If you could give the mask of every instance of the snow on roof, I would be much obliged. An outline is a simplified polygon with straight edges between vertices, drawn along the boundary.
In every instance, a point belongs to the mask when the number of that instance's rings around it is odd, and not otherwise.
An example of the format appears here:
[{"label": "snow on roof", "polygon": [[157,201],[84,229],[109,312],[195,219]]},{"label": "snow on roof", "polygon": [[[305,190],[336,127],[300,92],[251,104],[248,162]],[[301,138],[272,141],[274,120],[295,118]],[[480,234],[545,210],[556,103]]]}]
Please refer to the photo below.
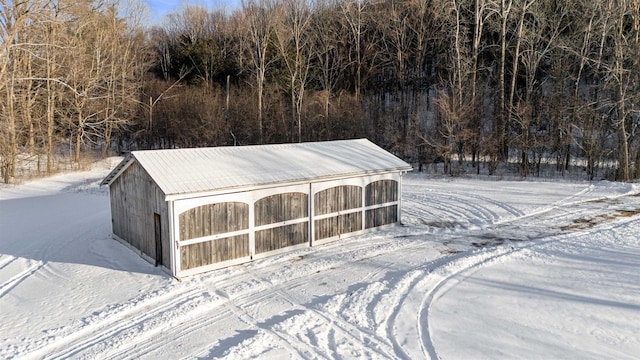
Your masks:
[{"label": "snow on roof", "polygon": [[[295,182],[315,179],[332,178],[393,171],[408,171],[412,169],[410,165],[366,139],[286,144],[200,148],[132,151],[132,156],[148,173],[166,195],[193,193],[241,187],[256,186],[287,182]],[[103,184],[109,184],[132,163],[132,158],[127,158],[104,179]]]}]

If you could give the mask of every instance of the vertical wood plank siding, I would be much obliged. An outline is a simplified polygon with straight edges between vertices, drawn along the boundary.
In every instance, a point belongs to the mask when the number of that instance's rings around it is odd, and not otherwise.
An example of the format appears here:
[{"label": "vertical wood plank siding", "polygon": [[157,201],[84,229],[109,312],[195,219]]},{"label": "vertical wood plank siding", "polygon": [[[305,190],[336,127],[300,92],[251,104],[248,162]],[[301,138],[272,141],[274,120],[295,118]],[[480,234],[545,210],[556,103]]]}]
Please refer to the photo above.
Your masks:
[{"label": "vertical wood plank siding", "polygon": [[249,243],[249,234],[243,234],[235,236],[198,243],[180,247],[181,265],[182,271],[215,263],[250,256]]},{"label": "vertical wood plank siding", "polygon": [[338,212],[354,209],[362,208],[362,187],[354,185],[342,185],[333,187],[317,192],[314,196],[314,215],[322,215],[336,213],[336,215],[325,219],[314,220],[314,239],[319,240],[324,239],[355,231],[362,230],[362,212],[355,212],[347,214],[338,214]]},{"label": "vertical wood plank siding", "polygon": [[365,225],[367,229],[380,226],[394,223],[397,221],[398,209],[397,205],[388,206],[372,209],[366,211],[366,225]]},{"label": "vertical wood plank siding", "polygon": [[[254,204],[255,227],[308,217],[308,195],[304,193],[294,192],[271,195],[258,200]],[[301,244],[309,241],[308,230],[309,225],[307,221],[303,223],[293,224],[280,226],[269,229],[260,230],[255,232],[255,253],[259,254]]]},{"label": "vertical wood plank siding", "polygon": [[179,215],[180,240],[185,240],[235,231],[249,229],[249,204],[238,202],[225,202],[200,206],[186,211]]},{"label": "vertical wood plank siding", "polygon": [[[379,180],[371,183],[366,186],[365,195],[366,196],[365,200],[366,206],[370,206],[394,202],[398,200],[398,182],[394,180]],[[390,205],[392,206],[381,207],[367,210],[365,214],[365,228],[367,229],[394,223],[397,221],[398,211],[398,205]]]},{"label": "vertical wood plank siding", "polygon": [[317,192],[314,196],[314,215],[321,215],[362,207],[362,189],[360,186],[348,185],[343,185],[330,188]]},{"label": "vertical wood plank siding", "polygon": [[255,232],[255,250],[256,254],[259,254],[305,243],[309,241],[308,236],[308,222],[288,225],[257,231]]},{"label": "vertical wood plank siding", "polygon": [[365,190],[366,198],[365,202],[367,206],[382,204],[389,202],[393,202],[398,200],[398,182],[394,180],[378,180],[380,181],[375,181],[367,185]]},{"label": "vertical wood plank siding", "polygon": [[168,204],[164,199],[164,194],[144,169],[135,161],[110,185],[110,201],[112,217],[112,224],[113,234],[130,244],[152,259],[157,258],[154,227],[154,213],[160,214],[161,224],[162,262],[168,269],[171,265]]},{"label": "vertical wood plank siding", "polygon": [[254,206],[255,212],[255,225],[258,226],[281,222],[301,218],[308,217],[308,198],[307,194],[301,193],[283,193],[265,197],[256,201]]},{"label": "vertical wood plank siding", "polygon": [[325,219],[315,220],[314,225],[314,239],[319,240],[324,239],[356,231],[362,230],[362,212],[354,212],[347,214],[343,214]]}]

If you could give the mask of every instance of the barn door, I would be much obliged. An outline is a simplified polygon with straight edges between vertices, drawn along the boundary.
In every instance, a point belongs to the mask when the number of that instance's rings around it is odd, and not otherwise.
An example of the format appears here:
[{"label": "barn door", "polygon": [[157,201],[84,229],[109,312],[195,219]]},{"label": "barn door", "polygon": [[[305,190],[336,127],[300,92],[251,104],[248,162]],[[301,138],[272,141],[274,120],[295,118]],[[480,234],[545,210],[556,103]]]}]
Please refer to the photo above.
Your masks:
[{"label": "barn door", "polygon": [[161,229],[161,219],[159,214],[154,213],[154,226],[155,248],[155,266],[163,265],[162,258],[162,252]]},{"label": "barn door", "polygon": [[341,235],[362,230],[362,187],[355,185],[339,185],[319,191],[314,194],[314,241],[333,238],[340,238]]}]

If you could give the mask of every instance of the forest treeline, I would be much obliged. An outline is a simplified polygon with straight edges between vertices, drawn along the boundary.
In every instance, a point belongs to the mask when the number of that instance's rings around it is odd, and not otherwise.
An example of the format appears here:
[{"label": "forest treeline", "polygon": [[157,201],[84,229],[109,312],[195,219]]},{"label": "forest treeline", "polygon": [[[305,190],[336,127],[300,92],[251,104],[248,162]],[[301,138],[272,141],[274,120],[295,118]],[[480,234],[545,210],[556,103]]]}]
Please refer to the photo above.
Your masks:
[{"label": "forest treeline", "polygon": [[[38,172],[54,172],[53,158],[61,152],[77,163],[84,151],[100,149],[104,155],[136,149],[258,144],[366,137],[420,168],[424,164],[442,161],[448,174],[485,169],[491,174],[508,162],[523,176],[539,175],[541,164],[551,164],[560,175],[578,167],[588,180],[603,176],[627,182],[640,177],[640,0],[244,0],[238,10],[213,10],[186,4],[153,27],[145,26],[141,2],[57,0],[0,1],[1,48],[0,57],[0,167],[4,182],[10,181],[23,158],[38,162]],[[603,175],[605,165],[616,170]]]}]

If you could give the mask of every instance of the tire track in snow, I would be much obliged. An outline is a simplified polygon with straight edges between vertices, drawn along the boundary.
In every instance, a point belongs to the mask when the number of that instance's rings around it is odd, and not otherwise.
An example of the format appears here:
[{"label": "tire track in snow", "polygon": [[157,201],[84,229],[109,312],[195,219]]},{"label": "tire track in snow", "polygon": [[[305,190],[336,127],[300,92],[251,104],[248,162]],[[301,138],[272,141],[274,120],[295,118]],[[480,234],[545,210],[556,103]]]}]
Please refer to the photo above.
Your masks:
[{"label": "tire track in snow", "polygon": [[[242,282],[256,284],[260,290],[247,292],[238,296],[232,297],[216,284],[211,284],[209,290],[221,296],[227,298],[234,315],[250,327],[264,332],[272,337],[282,347],[299,357],[306,358],[324,357],[331,358],[337,357],[336,346],[338,338],[360,347],[362,353],[369,353],[379,358],[392,358],[393,351],[388,341],[382,338],[373,331],[353,324],[339,317],[319,310],[314,303],[306,303],[294,297],[298,287],[307,283],[308,279],[302,276],[276,284],[258,274],[252,269],[246,269]],[[266,319],[261,319],[248,310],[256,306],[265,306],[276,299],[286,302],[286,313]],[[316,323],[322,328],[326,338],[322,347],[318,338],[312,339],[300,328],[301,332],[290,332],[301,321],[305,323]],[[389,264],[377,268],[368,274],[365,279],[385,271]],[[295,326],[285,326],[291,322]]]},{"label": "tire track in snow", "polygon": [[578,200],[574,200],[572,199],[576,199],[593,192],[595,187],[591,184],[582,190],[574,194],[568,196],[564,198],[553,203],[552,206],[570,205],[571,204],[577,201],[577,202],[581,202],[588,201],[588,199]]},{"label": "tire track in snow", "polygon": [[113,360],[139,358],[146,356],[159,349],[161,345],[166,344],[166,339],[161,336],[155,336],[167,331],[171,332],[171,338],[174,343],[180,339],[188,337],[194,333],[215,324],[232,315],[231,311],[225,311],[217,313],[212,311],[226,304],[227,300],[218,299],[208,303],[200,304],[195,308],[176,319],[166,326],[157,326],[141,332],[137,333],[135,337],[130,337],[114,350],[110,349],[104,353],[105,357]]},{"label": "tire track in snow", "polygon": [[[271,337],[280,347],[286,349],[300,358],[312,358],[314,353],[313,348],[296,340],[288,335],[271,329],[270,318],[263,321],[250,313],[245,309],[253,305],[270,301],[275,293],[269,289],[271,283],[266,280],[254,276],[249,269],[239,268],[245,272],[221,281],[216,281],[209,279],[197,281],[199,286],[219,296],[223,301],[214,307],[226,307],[221,313],[216,313],[217,308],[211,307],[193,322],[177,329],[182,336],[205,326],[213,325],[220,318],[232,316],[251,328],[256,329]],[[278,316],[280,322],[285,320],[286,316]]]},{"label": "tire track in snow", "polygon": [[82,352],[92,348],[127,330],[143,325],[145,321],[169,312],[202,296],[197,288],[186,288],[179,291],[170,291],[149,298],[135,299],[133,305],[129,307],[120,305],[102,312],[97,312],[84,320],[85,325],[69,333],[61,335],[40,348],[30,353],[29,356],[48,359],[60,359],[79,356]]},{"label": "tire track in snow", "polygon": [[523,247],[516,250],[512,247],[506,249],[502,246],[487,253],[481,253],[472,255],[466,254],[456,257],[446,259],[440,264],[436,265],[433,272],[428,276],[416,284],[412,290],[415,297],[421,296],[416,314],[418,336],[414,338],[420,342],[420,348],[423,352],[422,356],[427,356],[432,359],[439,359],[437,351],[431,339],[431,330],[429,326],[428,318],[429,310],[435,296],[444,285],[449,281],[460,274],[475,271],[484,265],[503,257],[507,256],[517,251],[523,250]]},{"label": "tire track in snow", "polygon": [[[483,250],[468,251],[438,259],[425,266],[419,266],[415,270],[422,270],[428,273],[425,277],[412,283],[398,302],[396,311],[389,317],[387,325],[387,336],[393,341],[397,356],[403,358],[416,358],[429,357],[434,359],[438,358],[438,353],[431,339],[431,332],[428,321],[430,307],[438,293],[453,279],[465,274],[469,274],[490,263],[528,249],[544,246],[552,242],[557,242],[568,236],[573,237],[589,233],[584,231],[576,230],[569,234],[565,233],[547,233],[543,231],[537,236],[528,240],[537,240],[533,243],[521,244],[512,243],[508,246],[500,246],[489,251]],[[565,209],[594,200],[592,199],[575,199],[591,192],[593,188],[591,186],[578,193],[556,202],[551,206],[542,209],[513,219],[506,219],[490,227],[496,229],[500,233],[510,229],[502,227],[509,224],[513,224],[522,219],[540,215],[542,224],[552,222],[561,217],[570,221],[586,213],[599,212],[593,209]],[[396,321],[400,318],[407,319],[416,318],[416,324]],[[419,340],[419,345],[411,342],[415,339]],[[606,208],[606,212],[615,211]],[[420,353],[415,349],[421,349]]]},{"label": "tire track in snow", "polygon": [[[302,342],[296,340],[295,338],[284,332],[275,331],[271,328],[271,324],[266,321],[261,321],[244,309],[243,306],[249,306],[245,304],[238,303],[238,299],[233,299],[227,298],[231,311],[243,322],[249,326],[260,330],[271,336],[272,339],[283,348],[288,350],[291,354],[295,354],[298,358],[309,359],[313,358],[314,355],[323,355],[315,353],[314,348]],[[274,294],[271,292],[266,292],[259,297],[254,299],[260,302],[266,301]],[[282,319],[278,321],[283,321],[286,319],[286,315],[282,316],[279,315]],[[270,321],[274,319],[266,319]]]},{"label": "tire track in snow", "polygon": [[[344,337],[352,339],[361,344],[363,351],[371,351],[383,358],[389,358],[393,352],[387,341],[370,330],[353,324],[337,316],[335,316],[327,312],[323,312],[309,305],[301,304],[282,290],[276,289],[276,293],[283,299],[290,303],[292,307],[297,308],[306,312],[309,312],[323,320],[328,327],[335,342],[336,333]],[[324,349],[326,352],[330,353],[332,349]]]},{"label": "tire track in snow", "polygon": [[[428,192],[412,189],[411,183],[404,186],[403,193],[411,195],[410,199],[404,200],[403,216],[416,219],[418,224],[430,225],[431,221],[424,220],[431,218],[437,223],[447,219],[454,225],[461,225],[458,219],[463,219],[469,223],[475,225],[498,224],[541,214],[554,210],[596,200],[606,199],[604,197],[588,198],[587,195],[595,192],[595,185],[590,185],[573,194],[530,212],[524,212],[506,203],[483,195],[468,193],[459,193],[433,189]],[[500,215],[499,209],[511,216]],[[629,193],[619,194],[619,197],[630,195]],[[423,204],[428,204],[430,210],[426,210]],[[415,206],[406,206],[410,204],[415,204]]]},{"label": "tire track in snow", "polygon": [[[28,265],[28,267],[1,284],[0,285],[0,298],[4,297],[8,292],[33,275],[42,269],[46,269],[48,266],[48,261],[46,260],[53,249],[57,249],[56,254],[63,250],[56,248],[59,244],[55,241],[50,241],[45,247],[39,248],[33,248],[35,249],[34,253],[29,255],[29,258],[24,258],[12,256],[7,256],[9,259],[0,263],[0,270],[4,269],[19,260],[23,259],[33,264]],[[44,259],[42,260],[29,260],[31,259]]]},{"label": "tire track in snow", "polygon": [[1,270],[8,266],[15,261],[16,261],[17,258],[13,256],[9,255],[1,255],[0,253],[0,270]]},{"label": "tire track in snow", "polygon": [[[428,350],[430,346],[423,344],[418,344],[417,349],[422,349],[417,352],[411,350],[405,351],[406,345],[396,334],[397,325],[396,320],[399,316],[404,301],[398,301],[399,304],[395,313],[391,315],[387,321],[385,328],[387,329],[388,336],[394,343],[391,352],[385,354],[385,357],[393,357],[393,354],[400,358],[423,357],[430,354]],[[429,267],[419,266],[413,270],[422,273],[416,273],[415,278],[409,280],[409,290],[403,290],[399,285],[404,279],[406,287],[406,278],[396,282],[395,289],[393,290],[398,297],[406,299],[410,296],[411,291],[415,291],[415,289],[420,289],[429,288],[425,281],[437,281],[436,275],[427,275],[428,280],[417,280],[419,277],[436,270],[450,262],[452,258],[443,258],[441,266],[432,262]],[[335,350],[338,346],[337,337],[342,337],[345,330],[332,327],[325,331],[326,337],[326,346],[330,348],[322,353],[329,357],[333,357],[337,356]],[[248,307],[254,304],[266,301],[272,297],[268,291],[261,296],[251,298],[251,291],[241,295],[237,298],[247,297],[253,299],[245,303],[238,309],[244,311]],[[279,287],[280,290],[291,292],[301,280],[291,281],[291,279],[285,277],[285,279],[278,279],[287,285],[283,287]],[[262,288],[274,286],[272,282],[263,278],[260,278],[252,283],[260,283],[259,287]],[[354,326],[353,331],[346,329],[346,333],[353,334],[364,331],[361,328]],[[290,341],[301,341],[295,334],[288,334]],[[355,341],[364,344],[362,337],[356,335],[355,337],[350,337]],[[293,304],[299,304],[300,302],[293,299],[285,293],[287,299]],[[415,331],[419,331],[419,340],[423,337],[425,332],[418,327]],[[302,350],[303,355],[300,355],[300,350],[289,350],[301,356],[305,356],[307,350]],[[367,310],[377,306],[375,301],[367,305]],[[420,324],[420,316],[416,315],[416,324]],[[377,303],[382,304],[380,299],[384,294],[376,299]],[[306,309],[306,311],[321,311],[314,308],[310,309]],[[411,243],[403,246],[404,250],[412,244],[418,243]],[[461,234],[451,234],[460,239]],[[469,255],[467,253],[458,256],[462,258]],[[280,322],[287,320],[289,318],[281,318]],[[338,321],[346,321],[337,316]],[[369,254],[367,257],[378,256]],[[383,338],[382,343],[388,343]],[[330,317],[327,323],[331,324]],[[374,273],[381,270],[378,268]],[[320,347],[315,346],[314,350]],[[300,275],[302,278],[305,274]],[[434,349],[431,354],[435,353]],[[320,312],[324,315],[326,313]],[[371,317],[371,315],[366,316]]]},{"label": "tire track in snow", "polygon": [[[178,339],[187,337],[192,334],[207,328],[227,318],[233,317],[238,318],[238,310],[234,310],[232,303],[236,298],[242,299],[246,297],[249,299],[266,286],[250,281],[251,278],[235,272],[242,271],[241,267],[233,269],[227,269],[232,275],[225,281],[213,281],[216,285],[229,286],[240,293],[234,293],[236,297],[231,296],[219,288],[208,286],[207,282],[193,278],[190,285],[203,294],[212,294],[213,301],[199,303],[197,307],[173,319],[170,325],[145,328],[144,330],[124,339],[123,343],[118,346],[116,350],[106,351],[104,355],[111,359],[124,359],[139,358],[159,349],[166,344],[166,339],[153,336],[169,330],[174,343]],[[267,300],[267,295],[256,298],[262,301]]]},{"label": "tire track in snow", "polygon": [[403,212],[407,215],[413,216],[418,220],[418,224],[422,223],[428,225],[445,221],[449,222],[453,225],[464,225],[458,221],[463,219],[470,223],[482,221],[486,221],[487,217],[481,215],[476,212],[469,211],[467,207],[461,205],[461,200],[440,198],[417,197],[410,201],[405,201],[406,204],[414,203],[419,204],[429,202],[431,205],[429,211],[423,209],[419,206],[405,206]]},{"label": "tire track in snow", "polygon": [[[469,193],[464,195],[474,200],[478,200],[487,203],[496,207],[496,208],[504,210],[506,213],[510,214],[515,217],[523,216],[524,212],[506,203],[499,201],[493,199],[489,197],[476,194]],[[501,217],[494,211],[493,214],[494,215],[493,219],[497,219]],[[471,202],[472,205],[476,202]]]},{"label": "tire track in snow", "polygon": [[[244,285],[238,285],[237,280],[234,276],[228,276],[228,285],[233,287],[232,296],[234,300],[252,300],[236,307],[232,307],[234,311],[224,311],[211,316],[209,312],[218,305],[207,305],[205,309],[199,309],[202,311],[187,313],[179,317],[179,323],[176,328],[178,334],[184,334],[180,336],[186,336],[199,328],[213,325],[218,319],[230,316],[236,316],[242,319],[248,324],[252,324],[268,334],[273,334],[267,330],[271,330],[259,327],[266,325],[246,312],[246,307],[253,303],[268,300],[272,294],[267,291],[263,296],[254,297],[256,293],[264,292],[267,287],[274,285],[269,281],[265,281],[257,285],[257,289],[252,286],[257,284],[248,282]],[[332,325],[326,332],[326,344],[334,344],[324,353],[326,357],[334,357],[338,354],[335,351],[337,344],[336,338],[348,337],[364,346],[367,341],[371,344],[376,343],[368,340],[357,334],[364,330],[340,317],[335,317],[338,321],[332,321],[333,317],[329,316],[314,307],[303,309],[305,306],[299,309],[312,313],[314,316],[318,313],[326,315],[325,319],[328,324],[343,323],[347,324],[346,328],[340,328]],[[154,342],[148,340],[153,338],[153,334],[164,331],[167,328],[163,326],[157,326],[150,331],[145,330],[134,332],[135,340],[128,341],[118,346],[118,352],[112,353],[113,357],[126,357],[126,355],[132,348],[138,354],[144,354],[144,352],[137,352],[138,349],[148,349],[153,348]],[[357,246],[350,249],[350,254],[344,254],[338,259],[334,258],[340,250],[339,240],[334,246],[327,244],[324,250],[330,250],[329,254],[323,258],[332,260],[320,267],[325,268],[338,265],[352,261],[351,256],[355,258],[359,257],[368,258],[375,256],[375,251],[371,252],[370,245],[363,241],[361,246]],[[315,351],[322,346],[319,345],[306,347],[300,344],[301,340],[293,334],[280,332],[281,336],[278,342],[282,341],[288,344],[290,343],[297,344],[296,347],[288,348],[293,354],[297,354],[301,357],[308,357],[309,351]],[[395,336],[390,336],[396,346],[390,345],[388,341],[377,334],[381,343],[386,345],[388,352],[384,352],[384,357],[393,357],[393,354],[398,357],[408,357],[400,343]],[[291,282],[291,274],[285,276],[283,281],[287,285],[281,289],[289,290],[294,288],[296,284],[307,281],[300,279],[310,274],[304,273],[299,275],[297,281]],[[389,333],[394,334],[393,330],[395,325],[395,318],[390,318],[385,326]],[[380,297],[367,305],[368,313],[380,303]],[[401,289],[396,292],[397,295],[406,299],[407,295]],[[276,317],[276,325],[287,320],[287,317],[280,318]],[[413,287],[422,287],[423,285],[418,281],[413,283]],[[84,349],[71,355],[77,356],[85,353]],[[400,248],[407,249],[407,244],[403,244]],[[287,255],[282,259],[291,258],[291,255]],[[146,322],[152,322],[152,320],[161,317],[155,317]],[[296,303],[296,301],[288,298],[291,303]],[[322,256],[318,256],[318,261],[322,261]],[[311,267],[317,270],[317,264]],[[385,247],[381,253],[386,253]],[[380,352],[375,354],[383,356]],[[270,266],[270,261],[265,263]],[[369,313],[366,317],[371,318]],[[360,250],[364,254],[359,254]],[[291,269],[285,269],[286,272]],[[190,317],[191,321],[186,318]],[[348,241],[352,242],[352,238]],[[351,328],[347,328],[350,324]]]},{"label": "tire track in snow", "polygon": [[[324,311],[318,309],[317,305],[305,303],[294,298],[291,294],[295,294],[295,289],[298,284],[307,281],[301,279],[284,287],[277,285],[275,287],[276,293],[292,306],[311,313],[324,320],[329,329],[327,333],[327,344],[334,344],[325,350],[328,354],[335,354],[336,344],[336,336],[350,339],[358,343],[364,351],[372,351],[383,359],[392,358],[395,351],[390,341],[377,331],[378,325],[375,320],[375,308],[380,303],[380,299],[386,294],[384,291],[378,294],[374,294],[373,298],[363,306],[357,306],[355,311],[363,310],[366,318],[373,329],[355,324],[351,321],[343,318],[353,302],[361,300],[357,295],[358,290],[351,290],[347,296],[343,294],[333,295],[331,299],[339,298],[344,295],[344,299],[338,304],[338,308],[332,311],[328,309]],[[386,261],[376,267],[366,275],[358,285],[362,285],[359,290],[366,290],[380,282],[370,283],[366,282],[375,278],[379,275],[388,271],[390,267],[395,266],[395,261]],[[422,247],[424,243],[414,242],[403,246],[403,250]],[[376,257],[380,255],[372,255],[366,258]],[[340,355],[330,356],[336,359]],[[364,291],[365,295],[369,292]]]},{"label": "tire track in snow", "polygon": [[[397,357],[406,359],[425,358],[437,359],[438,355],[431,341],[428,323],[428,309],[431,299],[444,282],[460,273],[478,268],[502,257],[521,250],[534,244],[515,248],[511,245],[462,252],[449,256],[437,259],[427,264],[416,266],[411,273],[400,282],[396,291],[398,299],[394,310],[387,319],[386,327],[387,337],[392,340]],[[415,319],[415,322],[399,321],[399,319]]]},{"label": "tire track in snow", "polygon": [[[477,225],[481,225],[497,221],[506,217],[502,214],[511,215],[507,218],[518,217],[524,215],[524,213],[511,205],[481,195],[463,194],[435,190],[427,193],[408,190],[405,189],[405,193],[411,194],[411,200],[405,200],[403,210],[403,215],[417,218],[418,224],[422,223],[427,225],[440,222],[447,218],[452,225],[464,225],[458,221],[463,219],[470,224]],[[429,210],[426,210],[423,204],[430,203]],[[417,204],[414,206],[405,206],[408,204]],[[434,221],[427,221],[430,217]]]},{"label": "tire track in snow", "polygon": [[[507,222],[511,222],[545,214],[558,210],[562,211],[566,211],[566,207],[571,209],[569,211],[576,211],[570,207],[582,204],[596,200],[601,200],[605,198],[591,198],[577,199],[581,196],[593,192],[593,185],[592,185],[574,194],[554,202],[548,205],[523,214],[513,219],[505,219],[496,223],[501,224]],[[560,214],[556,217],[564,216],[567,214]],[[554,219],[553,217],[549,217],[548,220]],[[621,196],[626,196],[626,194]]]},{"label": "tire track in snow", "polygon": [[[282,285],[275,285],[269,280],[255,275],[254,268],[260,269],[260,266],[239,267],[225,272],[224,279],[214,275],[209,278],[200,279],[196,285],[225,299],[222,305],[211,305],[201,311],[201,315],[194,316],[190,319],[185,319],[172,327],[171,332],[181,337],[207,326],[213,326],[218,319],[227,318],[233,316],[239,318],[251,327],[256,328],[268,334],[272,334],[259,320],[245,310],[256,304],[265,303],[277,296],[271,289],[275,286],[279,289],[291,290],[309,280],[305,276],[329,267],[337,266],[349,261],[348,257],[335,263],[325,263],[323,256],[312,260],[318,264],[309,267],[309,271],[300,272],[296,267],[288,270],[285,266],[284,272],[293,271],[283,279],[278,277],[277,280],[282,281]],[[156,343],[150,333],[142,332],[126,344],[119,346],[120,349],[130,349],[136,354],[145,354],[144,349],[154,349]],[[304,346],[297,346],[288,350],[301,356],[307,356],[312,349],[314,354],[317,349]],[[290,334],[280,334],[281,341],[296,344],[300,341]],[[123,350],[109,354],[109,358],[126,358],[130,351]],[[277,324],[287,320],[287,317],[277,318]],[[369,247],[364,245],[356,248],[356,252]],[[310,310],[297,306],[293,310]],[[297,302],[288,297],[287,301],[293,304]],[[228,307],[220,312],[220,308],[224,305]],[[331,331],[342,333],[339,329],[332,329]],[[358,332],[360,330],[352,330],[351,334]],[[267,269],[273,264],[267,263]],[[228,306],[230,302],[236,306]],[[357,335],[354,339],[358,339]]]},{"label": "tire track in snow", "polygon": [[[421,270],[415,270],[389,284],[387,279],[382,280],[386,287],[391,285],[391,289],[374,294],[371,299],[362,306],[352,306],[353,302],[358,302],[356,291],[348,295],[340,294],[330,297],[338,301],[337,308],[332,310],[328,309],[320,310],[315,305],[305,304],[291,296],[298,282],[288,284],[284,287],[275,285],[275,293],[284,299],[294,308],[300,308],[306,312],[311,312],[313,316],[323,319],[329,328],[326,332],[327,349],[317,349],[316,353],[321,350],[326,356],[336,358],[341,356],[335,352],[337,348],[337,338],[348,338],[356,342],[364,350],[375,350],[374,353],[381,358],[411,358],[394,337],[388,335],[393,333],[391,326],[393,322],[393,318],[397,315],[398,306],[384,319],[380,322],[376,321],[376,307],[386,308],[389,298],[393,298],[391,304],[397,304],[409,294],[409,290],[425,272]],[[355,311],[365,310],[365,315],[373,329],[366,327],[359,326],[343,318],[344,314],[349,308],[355,308]],[[369,293],[368,288],[381,282],[366,283],[366,281],[375,277],[395,264],[389,261],[379,266],[363,278],[361,289],[364,289],[365,300]],[[416,242],[403,249],[429,246],[421,242]]]},{"label": "tire track in snow", "polygon": [[41,261],[37,261],[26,269],[11,278],[0,285],[0,298],[4,297],[7,293],[29,277],[34,274],[44,266],[44,263]]},{"label": "tire track in snow", "polygon": [[[7,293],[16,287],[21,283],[37,273],[46,272],[52,274],[58,274],[50,268],[48,259],[53,256],[65,251],[64,247],[75,241],[82,241],[86,235],[90,234],[92,230],[87,230],[75,237],[69,240],[57,241],[51,240],[46,246],[38,248],[33,247],[34,252],[28,255],[30,259],[7,255],[7,260],[0,261],[0,270],[4,269],[10,265],[21,259],[27,260],[30,264],[28,267],[4,282],[0,286],[0,298],[4,297]],[[98,215],[92,215],[88,217],[90,219]],[[58,278],[67,279],[63,276],[58,276]],[[31,259],[43,259],[41,260],[29,260]]]},{"label": "tire track in snow", "polygon": [[[513,244],[508,247],[502,246],[492,250],[486,257],[481,254],[468,256],[463,254],[444,259],[443,263],[435,268],[436,272],[415,287],[416,293],[423,293],[423,299],[419,308],[418,319],[418,324],[425,324],[418,327],[421,346],[425,354],[434,359],[440,358],[433,343],[429,323],[429,312],[433,303],[445,288],[450,288],[449,284],[453,279],[463,277],[462,281],[457,282],[453,287],[462,282],[471,275],[485,266],[496,262],[501,259],[507,258],[531,249],[547,247],[554,244],[570,241],[575,242],[577,237],[590,236],[594,229],[587,230],[579,230],[546,236],[532,243],[517,246]],[[612,224],[602,225],[595,228],[601,232],[604,228],[609,232],[614,228],[626,227],[631,221],[638,221],[636,215],[636,219],[630,219]]]},{"label": "tire track in snow", "polygon": [[410,358],[409,353],[403,349],[402,343],[398,341],[394,327],[394,325],[401,311],[402,307],[401,305],[405,302],[411,291],[418,281],[418,278],[424,274],[422,271],[415,270],[406,273],[409,275],[403,277],[394,287],[389,296],[396,298],[393,302],[394,305],[391,311],[383,323],[386,335],[391,340],[396,357],[406,359]]},{"label": "tire track in snow", "polygon": [[[332,317],[292,298],[286,291],[293,292],[299,286],[307,282],[306,278],[302,277],[280,284],[273,284],[268,280],[256,274],[254,270],[249,269],[246,273],[260,283],[269,285],[256,297],[249,294],[229,301],[234,304],[234,308],[241,312],[243,320],[246,324],[263,330],[279,339],[287,341],[286,348],[304,358],[313,358],[319,356],[326,358],[332,358],[330,349],[321,349],[317,346],[313,347],[298,339],[295,335],[286,331],[277,331],[270,328],[265,328],[259,320],[244,309],[255,305],[271,301],[276,297],[287,302],[292,316],[276,316],[277,322],[271,325],[278,325],[297,316],[301,316],[306,313],[310,313],[324,321],[324,325],[328,326],[328,331],[335,341],[336,335],[341,335],[362,344],[361,329],[338,318]],[[382,356],[386,355],[374,349],[367,349],[372,350]],[[270,322],[274,319],[266,319],[266,322]],[[379,340],[371,342],[377,344]],[[327,342],[332,341],[327,338]]]},{"label": "tire track in snow", "polygon": [[[312,304],[306,304],[288,294],[295,294],[297,286],[307,282],[306,273],[299,274],[296,278],[288,279],[276,278],[281,283],[275,284],[264,277],[256,275],[254,267],[247,267],[242,282],[253,284],[260,290],[261,294],[257,297],[253,290],[233,298],[238,308],[246,312],[244,309],[272,300],[275,294],[288,302],[291,308],[309,312],[314,316],[322,319],[329,328],[326,332],[326,344],[335,344],[326,349],[312,349],[317,353],[321,352],[328,357],[334,357],[337,342],[336,338],[345,339],[350,339],[363,349],[371,351],[381,358],[393,358],[394,356],[407,358],[406,354],[396,350],[401,348],[398,344],[394,347],[388,339],[383,337],[384,333],[376,332],[378,324],[374,321],[374,330],[362,327],[333,314],[333,312],[322,311]],[[378,266],[364,277],[362,284],[367,287],[372,285],[363,283],[371,279],[384,272],[396,263],[390,261]],[[373,308],[377,307],[385,293],[375,296],[373,300],[364,307],[368,318],[372,318]],[[401,248],[404,252],[408,249],[425,247],[431,244],[420,241],[405,242]],[[370,249],[366,258],[371,258],[380,255]],[[348,304],[344,302],[340,309],[334,312],[340,314]],[[344,261],[333,264],[324,264],[332,267],[341,265]],[[248,325],[253,326],[257,324],[244,320]],[[292,341],[299,341],[293,333]],[[283,322],[289,318],[281,318],[278,323]],[[255,281],[251,281],[247,276],[252,276]],[[301,351],[296,350],[299,356]],[[216,291],[212,287],[211,291]],[[319,261],[322,259],[313,259]]]}]

